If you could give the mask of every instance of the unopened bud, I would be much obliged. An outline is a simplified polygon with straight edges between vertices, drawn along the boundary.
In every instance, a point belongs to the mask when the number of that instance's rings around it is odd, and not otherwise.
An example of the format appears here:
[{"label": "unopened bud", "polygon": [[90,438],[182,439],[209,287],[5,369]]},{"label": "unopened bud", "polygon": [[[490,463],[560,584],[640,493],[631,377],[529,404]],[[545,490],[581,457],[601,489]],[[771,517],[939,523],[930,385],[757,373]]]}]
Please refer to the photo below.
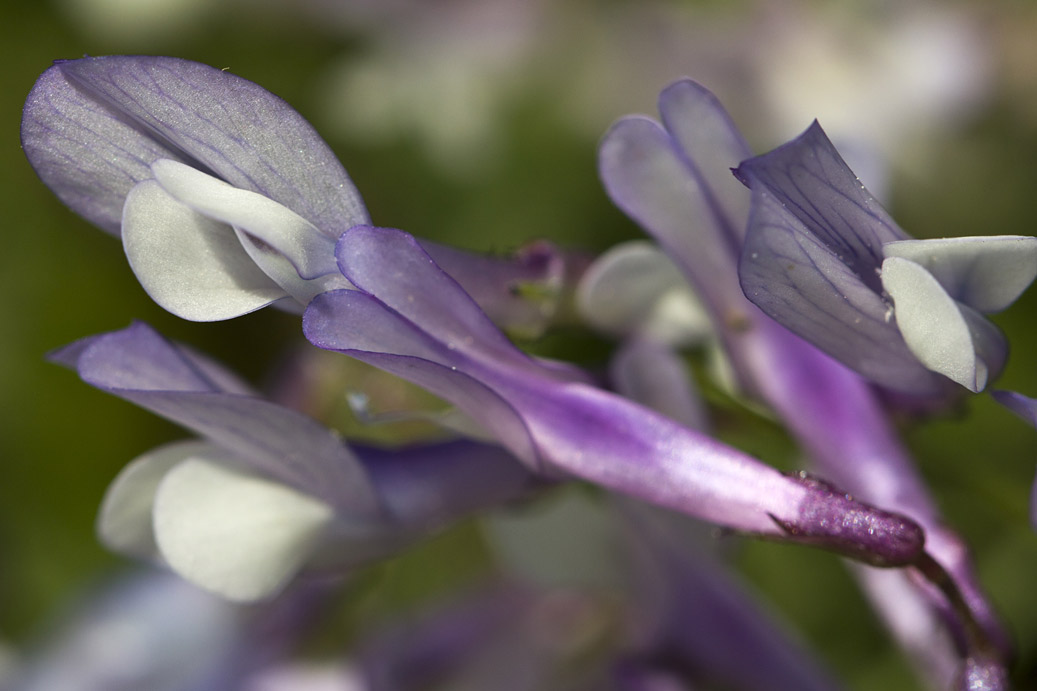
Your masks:
[{"label": "unopened bud", "polygon": [[794,520],[784,520],[771,516],[793,542],[817,546],[870,565],[882,567],[898,567],[912,564],[923,554],[925,539],[924,531],[916,522],[903,515],[882,510],[857,500],[824,481],[804,473],[793,476],[811,490],[799,506],[799,515]]}]

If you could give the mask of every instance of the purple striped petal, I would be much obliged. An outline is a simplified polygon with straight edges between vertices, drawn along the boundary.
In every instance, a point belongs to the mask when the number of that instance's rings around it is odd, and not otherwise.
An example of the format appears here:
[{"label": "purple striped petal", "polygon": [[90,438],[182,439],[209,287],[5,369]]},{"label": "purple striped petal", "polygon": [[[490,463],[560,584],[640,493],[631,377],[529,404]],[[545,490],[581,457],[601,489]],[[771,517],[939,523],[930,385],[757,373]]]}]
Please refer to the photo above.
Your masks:
[{"label": "purple striped petal", "polygon": [[[882,262],[882,244],[909,239],[883,208],[865,188],[842,159],[816,121],[801,136],[766,154],[746,160],[736,169],[736,174],[752,191],[767,190],[785,213],[797,219],[802,226],[859,276],[866,286],[877,292],[881,290],[876,273]],[[763,232],[750,223],[749,234]]]},{"label": "purple striped petal", "polygon": [[22,140],[27,156],[44,182],[72,209],[111,233],[118,233],[123,200],[134,184],[151,177],[149,165],[165,157],[212,173],[235,186],[263,194],[296,212],[333,239],[350,226],[369,221],[356,188],[325,142],[303,118],[283,100],[255,84],[223,70],[178,58],[139,56],[110,56],[58,62],[41,76],[30,95],[23,114]]},{"label": "purple striped petal", "polygon": [[[877,383],[894,389],[915,392],[939,391],[939,377],[924,367],[906,345],[894,320],[892,307],[871,287],[832,248],[816,235],[767,188],[754,188],[754,201],[748,233],[739,270],[742,287],[747,298],[788,329]],[[871,273],[877,282],[879,263]]]}]

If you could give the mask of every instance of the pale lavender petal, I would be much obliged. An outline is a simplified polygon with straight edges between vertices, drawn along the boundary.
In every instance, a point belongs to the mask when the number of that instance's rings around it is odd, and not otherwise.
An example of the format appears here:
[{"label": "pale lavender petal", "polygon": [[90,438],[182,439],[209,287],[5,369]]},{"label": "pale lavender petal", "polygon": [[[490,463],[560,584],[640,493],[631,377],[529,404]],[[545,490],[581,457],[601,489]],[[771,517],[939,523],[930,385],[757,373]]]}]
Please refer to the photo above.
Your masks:
[{"label": "pale lavender petal", "polygon": [[114,233],[122,198],[135,183],[152,176],[143,169],[159,158],[170,158],[212,173],[235,186],[260,193],[290,208],[333,238],[353,224],[368,222],[367,213],[351,180],[328,147],[310,125],[284,101],[255,84],[223,70],[178,58],[139,56],[111,56],[58,62],[43,75],[30,96],[23,120],[23,142],[31,162],[45,182],[75,211]]},{"label": "pale lavender petal", "polygon": [[[740,164],[735,174],[755,193],[766,189],[785,213],[795,218],[873,291],[882,291],[875,271],[882,264],[882,244],[909,238],[865,188],[841,158],[819,125],[815,122],[798,138],[766,154],[752,158]],[[749,235],[768,231],[766,226],[759,227],[750,222]]]},{"label": "pale lavender petal", "polygon": [[716,213],[728,232],[739,238],[744,237],[750,201],[745,189],[729,172],[734,166],[752,156],[752,152],[728,114],[715,95],[698,83],[685,79],[674,83],[661,92],[658,106],[663,125],[674,139],[690,165],[697,170],[703,185],[718,208]]},{"label": "pale lavender petal", "polygon": [[[1001,404],[1010,410],[1032,426],[1037,427],[1037,399],[1013,391],[997,390],[992,392],[992,396]],[[1035,480],[1031,489],[1030,498],[1030,520],[1033,527],[1037,530],[1037,480]]]},{"label": "pale lavender petal", "polygon": [[1032,426],[1037,427],[1037,399],[1013,391],[999,390],[990,392],[994,399],[1017,415]]},{"label": "pale lavender petal", "polygon": [[124,201],[132,186],[151,177],[150,163],[161,158],[189,161],[190,157],[166,141],[147,135],[96,99],[72,86],[68,81],[59,64],[48,69],[38,80],[25,103],[21,131],[22,145],[27,157],[41,179],[64,203],[86,219],[110,233],[119,235]]},{"label": "pale lavender petal", "polygon": [[617,122],[605,136],[599,150],[599,173],[613,202],[654,237],[685,272],[714,315],[742,312],[743,297],[737,282],[737,237],[729,228],[700,173],[679,150],[670,135],[654,121],[643,117],[630,117]]},{"label": "pale lavender petal", "polygon": [[[894,321],[892,308],[830,246],[817,236],[770,191],[762,187],[755,190],[749,230],[739,270],[742,287],[747,298],[788,329],[875,382],[894,389],[919,393],[938,390],[939,377],[924,367],[906,345]],[[872,269],[873,281],[878,281],[878,264]]]},{"label": "pale lavender petal", "polygon": [[381,510],[363,467],[335,434],[309,417],[259,398],[222,392],[182,351],[145,325],[137,324],[125,330],[92,338],[85,347],[77,344],[54,355],[55,360],[75,367],[85,382],[143,407],[182,425],[228,450],[246,465],[330,503],[345,515],[374,516]]}]

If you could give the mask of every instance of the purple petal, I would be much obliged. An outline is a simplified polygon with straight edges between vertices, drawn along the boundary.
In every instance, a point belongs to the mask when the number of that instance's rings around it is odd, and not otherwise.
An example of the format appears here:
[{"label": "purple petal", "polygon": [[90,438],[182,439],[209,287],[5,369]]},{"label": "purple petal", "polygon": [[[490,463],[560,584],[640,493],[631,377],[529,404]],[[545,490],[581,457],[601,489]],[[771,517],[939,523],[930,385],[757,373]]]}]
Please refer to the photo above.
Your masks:
[{"label": "purple petal", "polygon": [[314,128],[284,101],[255,84],[223,70],[176,58],[140,56],[110,56],[59,62],[44,73],[29,96],[23,116],[22,138],[26,153],[41,178],[71,208],[108,231],[117,234],[123,198],[134,184],[152,176],[147,168],[157,159],[168,158],[211,172],[235,186],[263,194],[295,211],[333,239],[351,225],[367,222],[367,213],[351,180]]},{"label": "purple petal", "polygon": [[465,361],[459,354],[440,344],[372,296],[354,291],[334,291],[317,296],[304,313],[303,328],[307,339],[317,347],[342,352],[408,380],[449,401],[481,423],[505,446],[530,467],[542,469],[540,456],[525,424],[513,407],[485,385],[464,372]]},{"label": "purple petal", "polygon": [[[755,193],[765,189],[777,202],[777,207],[796,220],[856,274],[868,287],[877,292],[882,291],[875,271],[881,266],[883,243],[909,239],[846,165],[816,121],[804,133],[794,140],[766,154],[752,158],[740,164],[735,174]],[[748,234],[767,232],[766,227],[759,229],[751,222]]]},{"label": "purple petal", "polygon": [[[446,348],[492,366],[514,366],[545,374],[548,370],[517,349],[493,324],[487,316],[453,278],[438,267],[412,236],[394,229],[359,226],[349,230],[340,238],[336,251],[341,271],[353,285],[375,297]],[[574,369],[551,367],[552,376],[571,379],[585,377]],[[371,339],[373,346],[365,349],[380,351],[378,339]],[[391,347],[392,339],[380,341],[385,346]]]},{"label": "purple petal", "polygon": [[[892,308],[832,248],[816,235],[767,188],[754,188],[752,215],[739,269],[742,287],[746,296],[764,312],[798,335],[875,382],[894,389],[922,393],[938,390],[939,377],[924,367],[906,345],[892,318]],[[878,282],[878,273],[873,269],[873,279]]]},{"label": "purple petal", "polygon": [[[731,448],[617,396],[583,384],[552,379],[526,365],[516,367],[469,356],[465,349],[442,343],[372,296],[348,290],[318,295],[304,314],[304,333],[318,347],[345,352],[413,382],[446,399],[491,430],[510,450],[529,465],[541,460],[548,471],[564,473],[735,529],[819,544],[874,563],[891,563],[913,557],[912,549],[921,544],[920,531],[910,521],[857,504],[822,486],[787,477]],[[372,258],[377,259],[378,246],[371,245]]]},{"label": "purple petal", "polygon": [[752,152],[728,114],[714,94],[699,84],[685,79],[672,84],[661,92],[659,99],[659,110],[663,124],[678,145],[691,166],[698,172],[701,182],[718,208],[719,217],[729,233],[740,239],[744,236],[749,210],[749,196],[729,171],[740,162],[752,156]]},{"label": "purple petal", "polygon": [[388,451],[374,448],[354,448],[367,469],[389,513],[404,525],[431,528],[476,510],[492,507],[525,494],[538,483],[529,472],[516,458],[499,446],[460,440],[437,444],[421,445]]},{"label": "purple petal", "polygon": [[235,454],[247,466],[327,501],[346,515],[368,516],[379,512],[378,503],[362,466],[334,433],[306,416],[262,399],[224,392],[188,355],[141,323],[124,330],[99,336],[56,353],[53,359],[74,366],[87,383],[132,402],[184,426]]},{"label": "purple petal", "polygon": [[797,691],[829,691],[839,687],[831,677],[747,587],[733,570],[726,568],[697,537],[692,529],[698,526],[633,502],[620,504],[628,521],[627,536],[633,555],[639,595],[651,625],[649,638],[643,646],[647,655],[666,649],[707,678],[734,688]]},{"label": "purple petal", "polygon": [[737,282],[737,238],[718,211],[718,207],[700,173],[679,150],[670,135],[654,121],[641,117],[631,117],[618,121],[606,135],[599,149],[599,173],[613,202],[654,237],[685,272],[714,315],[742,311],[743,298]]},{"label": "purple petal", "polygon": [[422,241],[421,246],[445,272],[455,279],[495,324],[511,334],[532,339],[542,334],[557,310],[565,285],[568,259],[557,247],[545,242],[538,242],[521,249],[511,257],[494,257]]}]

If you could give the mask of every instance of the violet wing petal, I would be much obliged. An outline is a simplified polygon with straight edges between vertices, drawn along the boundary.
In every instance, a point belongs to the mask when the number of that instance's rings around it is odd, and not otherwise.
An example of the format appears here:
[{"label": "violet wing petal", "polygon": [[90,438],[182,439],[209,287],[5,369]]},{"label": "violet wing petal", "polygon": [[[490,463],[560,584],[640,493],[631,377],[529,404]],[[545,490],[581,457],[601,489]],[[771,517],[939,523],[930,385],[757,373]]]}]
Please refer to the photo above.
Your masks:
[{"label": "violet wing petal", "polygon": [[768,189],[759,186],[753,192],[753,207],[739,269],[741,284],[746,297],[766,313],[791,331],[875,382],[894,389],[922,393],[938,390],[938,376],[926,369],[908,348],[892,317],[892,309],[831,247],[815,234]]},{"label": "violet wing petal", "polygon": [[[223,70],[177,58],[142,56],[111,56],[59,62],[45,73],[30,96],[23,125],[23,141],[31,161],[45,182],[79,213],[115,233],[113,206],[121,207],[119,192],[152,175],[143,169],[159,158],[171,158],[214,174],[237,187],[261,193],[290,208],[333,238],[352,225],[367,222],[367,214],[356,188],[325,142],[289,104],[257,85]],[[96,191],[103,192],[102,201],[89,201]]]},{"label": "violet wing petal", "polygon": [[[457,281],[440,269],[411,235],[395,229],[357,226],[344,233],[337,246],[336,251],[341,271],[354,286],[374,296],[430,337],[450,350],[478,360],[491,367],[507,366],[528,369],[547,376],[581,380],[586,378],[573,368],[541,366],[516,348],[497,328]],[[383,350],[376,345],[370,350]]]},{"label": "violet wing petal", "polygon": [[191,430],[228,450],[247,466],[329,502],[345,515],[374,516],[381,510],[364,468],[335,434],[307,416],[259,398],[223,392],[185,353],[141,323],[124,330],[92,338],[84,347],[78,344],[55,354],[54,360],[74,366],[85,382],[148,409]]},{"label": "violet wing petal", "polygon": [[[876,271],[882,264],[884,243],[910,239],[867,190],[844,162],[816,120],[801,136],[770,152],[741,162],[734,174],[754,191],[767,190],[786,213],[794,217],[813,235],[874,291],[881,292]],[[750,225],[749,234],[767,232],[767,228]]]}]

